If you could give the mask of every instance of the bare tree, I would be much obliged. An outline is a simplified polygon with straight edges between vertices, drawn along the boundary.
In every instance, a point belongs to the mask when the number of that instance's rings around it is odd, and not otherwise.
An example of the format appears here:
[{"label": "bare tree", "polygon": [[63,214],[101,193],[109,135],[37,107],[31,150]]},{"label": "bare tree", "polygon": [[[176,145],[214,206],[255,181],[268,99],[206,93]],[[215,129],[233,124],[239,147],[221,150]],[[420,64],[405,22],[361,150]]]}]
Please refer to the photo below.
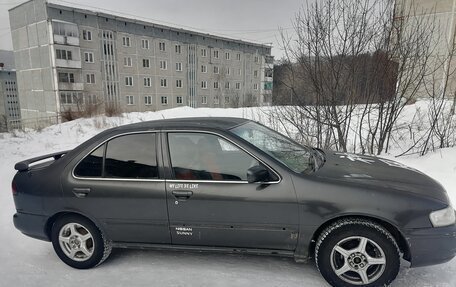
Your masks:
[{"label": "bare tree", "polygon": [[[412,2],[400,5],[392,0],[353,1],[349,0],[324,0],[309,3],[296,15],[294,22],[295,38],[289,37],[282,31],[282,41],[287,63],[284,67],[282,89],[288,88],[293,105],[277,107],[272,113],[282,118],[284,124],[293,126],[300,135],[302,141],[321,147],[347,151],[350,146],[356,151],[380,154],[387,150],[396,124],[405,106],[413,101],[419,94],[425,78],[435,72],[435,67],[429,64],[437,39],[433,36],[435,29],[435,20],[431,17],[414,17],[418,11]],[[287,98],[286,92],[282,97]]]}]

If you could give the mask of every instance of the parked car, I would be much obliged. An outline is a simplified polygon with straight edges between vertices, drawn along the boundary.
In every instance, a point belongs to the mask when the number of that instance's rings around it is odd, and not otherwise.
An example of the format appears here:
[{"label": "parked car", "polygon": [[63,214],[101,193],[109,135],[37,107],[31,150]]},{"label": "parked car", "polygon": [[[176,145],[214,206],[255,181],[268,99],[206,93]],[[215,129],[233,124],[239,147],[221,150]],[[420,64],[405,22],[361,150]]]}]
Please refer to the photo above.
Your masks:
[{"label": "parked car", "polygon": [[456,255],[456,235],[455,212],[443,187],[425,174],[390,160],[375,157],[328,151],[304,146],[254,121],[236,118],[188,118],[152,121],[122,126],[104,131],[70,151],[60,152],[23,161],[14,166],[18,172],[11,183],[17,212],[14,216],[15,227],[28,236],[52,242],[55,251],[62,261],[75,268],[85,269],[99,265],[107,258],[113,248],[152,248],[226,252],[237,252],[294,257],[295,261],[306,261],[313,257],[322,276],[333,286],[382,286],[393,281],[399,270],[401,257],[410,262],[412,267],[436,264],[451,260]]}]

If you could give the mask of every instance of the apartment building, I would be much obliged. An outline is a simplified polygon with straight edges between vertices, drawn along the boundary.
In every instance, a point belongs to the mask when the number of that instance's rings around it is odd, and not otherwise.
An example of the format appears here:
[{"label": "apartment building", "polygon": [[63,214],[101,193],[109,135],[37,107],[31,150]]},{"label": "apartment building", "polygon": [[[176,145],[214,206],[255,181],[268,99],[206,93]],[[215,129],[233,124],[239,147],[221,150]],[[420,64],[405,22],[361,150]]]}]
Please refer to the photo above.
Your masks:
[{"label": "apartment building", "polygon": [[445,96],[453,99],[456,89],[456,47],[455,43],[456,27],[456,0],[396,0],[397,10],[402,12],[409,17],[402,17],[402,15],[398,15],[397,19],[408,21],[413,25],[421,22],[421,25],[425,25],[428,32],[432,32],[432,47],[430,56],[427,62],[427,69],[433,73],[427,76],[426,82],[435,85],[435,87],[420,87],[418,93],[418,97],[425,98],[430,96],[430,93],[434,93],[433,89],[440,89],[446,91]]},{"label": "apartment building", "polygon": [[125,112],[158,110],[187,105],[193,107],[235,107],[245,105],[268,105],[271,101],[273,60],[270,46],[216,36],[73,7],[64,6],[42,0],[31,0],[11,9],[9,13],[16,64],[22,118],[26,126],[47,125],[59,121],[59,116],[63,111],[84,109],[88,105],[116,107]]},{"label": "apartment building", "polygon": [[16,128],[20,128],[21,120],[19,101],[17,92],[16,73],[14,69],[14,59],[12,51],[8,51],[0,50],[0,132],[4,132]]}]

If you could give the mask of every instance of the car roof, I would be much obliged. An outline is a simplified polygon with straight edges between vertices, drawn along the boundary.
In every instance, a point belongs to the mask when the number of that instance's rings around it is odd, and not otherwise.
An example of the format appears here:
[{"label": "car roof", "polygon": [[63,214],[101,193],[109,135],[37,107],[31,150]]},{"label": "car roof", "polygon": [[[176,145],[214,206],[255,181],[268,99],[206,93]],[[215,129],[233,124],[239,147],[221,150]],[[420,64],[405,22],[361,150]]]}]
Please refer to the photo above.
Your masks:
[{"label": "car roof", "polygon": [[191,129],[208,128],[213,129],[226,130],[235,127],[250,120],[242,118],[226,117],[188,117],[186,118],[182,118],[164,119],[141,122],[122,126],[117,128],[121,130],[152,129]]}]

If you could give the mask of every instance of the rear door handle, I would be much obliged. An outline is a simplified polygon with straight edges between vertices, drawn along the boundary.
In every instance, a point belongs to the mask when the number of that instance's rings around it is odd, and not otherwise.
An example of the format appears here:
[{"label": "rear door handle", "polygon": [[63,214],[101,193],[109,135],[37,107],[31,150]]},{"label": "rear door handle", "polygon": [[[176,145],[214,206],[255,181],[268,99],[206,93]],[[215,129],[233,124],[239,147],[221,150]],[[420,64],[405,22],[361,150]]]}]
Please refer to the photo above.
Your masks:
[{"label": "rear door handle", "polygon": [[90,188],[73,188],[73,193],[74,193],[76,197],[81,198],[85,198],[90,192],[91,191]]},{"label": "rear door handle", "polygon": [[192,191],[188,191],[174,190],[172,193],[176,199],[185,200],[190,198],[193,194],[193,192]]}]

